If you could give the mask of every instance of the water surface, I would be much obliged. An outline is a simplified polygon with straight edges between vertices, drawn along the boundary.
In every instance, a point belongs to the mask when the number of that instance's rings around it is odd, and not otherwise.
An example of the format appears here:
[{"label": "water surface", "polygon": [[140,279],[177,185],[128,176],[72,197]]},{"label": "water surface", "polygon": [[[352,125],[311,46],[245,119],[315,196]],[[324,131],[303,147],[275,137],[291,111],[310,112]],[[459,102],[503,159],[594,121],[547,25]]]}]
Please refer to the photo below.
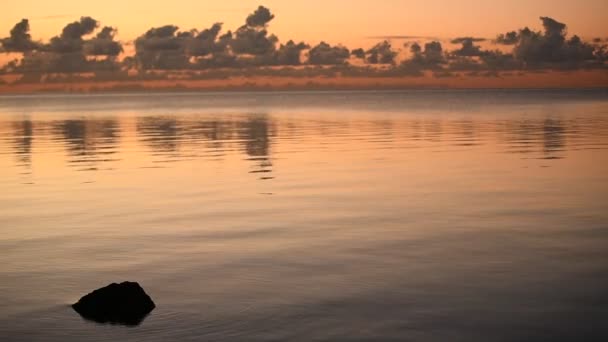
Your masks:
[{"label": "water surface", "polygon": [[[395,340],[418,341],[608,340],[608,92],[595,91],[449,91],[67,95],[1,96],[0,106],[0,340],[5,341]],[[155,300],[158,308],[138,327],[107,326],[85,321],[68,307],[86,293],[110,282],[138,280]]]}]

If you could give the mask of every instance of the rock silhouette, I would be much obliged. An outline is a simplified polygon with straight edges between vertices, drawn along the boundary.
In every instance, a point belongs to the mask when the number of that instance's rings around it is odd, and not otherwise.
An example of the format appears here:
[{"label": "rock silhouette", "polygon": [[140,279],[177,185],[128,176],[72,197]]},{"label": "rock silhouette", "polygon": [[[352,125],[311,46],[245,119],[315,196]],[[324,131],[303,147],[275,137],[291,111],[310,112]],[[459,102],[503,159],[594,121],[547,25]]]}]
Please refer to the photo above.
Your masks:
[{"label": "rock silhouette", "polygon": [[134,326],[139,325],[150,312],[155,308],[155,304],[138,283],[134,282],[124,282],[120,284],[113,283],[103,288],[94,291],[84,296],[76,303],[72,305],[73,309],[80,314],[83,318],[100,323],[121,324],[121,325]]}]

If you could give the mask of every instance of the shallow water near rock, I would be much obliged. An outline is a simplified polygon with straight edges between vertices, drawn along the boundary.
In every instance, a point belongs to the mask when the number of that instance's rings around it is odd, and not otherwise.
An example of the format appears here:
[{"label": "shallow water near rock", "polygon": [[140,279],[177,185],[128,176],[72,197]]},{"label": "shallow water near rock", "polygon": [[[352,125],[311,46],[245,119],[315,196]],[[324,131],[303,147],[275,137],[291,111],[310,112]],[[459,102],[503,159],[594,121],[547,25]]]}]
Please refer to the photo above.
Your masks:
[{"label": "shallow water near rock", "polygon": [[[487,91],[460,91],[215,93],[0,96],[0,340],[6,341],[395,340],[418,341],[606,340],[608,336],[608,200],[608,93],[604,91]],[[137,279],[158,306],[137,328],[86,322],[68,306],[91,290],[121,279]]]}]

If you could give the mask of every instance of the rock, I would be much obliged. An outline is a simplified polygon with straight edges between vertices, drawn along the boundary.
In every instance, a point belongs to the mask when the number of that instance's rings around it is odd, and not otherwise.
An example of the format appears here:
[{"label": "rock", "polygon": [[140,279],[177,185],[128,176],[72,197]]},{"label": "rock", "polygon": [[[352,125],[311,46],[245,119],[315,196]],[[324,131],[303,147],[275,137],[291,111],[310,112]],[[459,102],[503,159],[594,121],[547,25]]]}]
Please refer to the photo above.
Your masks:
[{"label": "rock", "polygon": [[138,283],[132,282],[124,282],[120,284],[114,283],[110,285],[92,292],[84,296],[76,303],[72,305],[73,309],[86,319],[101,323],[119,324],[132,326],[139,325],[148,314],[155,308],[155,304]]}]

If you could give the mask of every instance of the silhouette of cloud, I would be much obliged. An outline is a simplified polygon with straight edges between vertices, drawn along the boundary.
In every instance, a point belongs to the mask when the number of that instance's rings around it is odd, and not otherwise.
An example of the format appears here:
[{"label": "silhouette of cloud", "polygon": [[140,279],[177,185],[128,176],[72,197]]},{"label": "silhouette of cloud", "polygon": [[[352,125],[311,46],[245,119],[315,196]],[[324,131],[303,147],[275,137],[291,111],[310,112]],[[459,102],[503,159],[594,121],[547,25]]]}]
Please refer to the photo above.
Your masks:
[{"label": "silhouette of cloud", "polygon": [[271,53],[275,51],[278,38],[273,35],[268,36],[266,29],[262,29],[246,26],[242,26],[236,31],[233,39],[230,44],[233,52],[237,54],[263,55]]},{"label": "silhouette of cloud", "polygon": [[245,25],[238,28],[234,35],[233,39],[230,43],[233,52],[237,54],[247,54],[257,56],[269,55],[275,51],[279,39],[273,35],[269,36],[266,28],[268,24],[274,17],[270,10],[260,5],[256,11],[248,16]]},{"label": "silhouette of cloud", "polygon": [[224,51],[226,46],[218,43],[217,39],[222,29],[222,23],[214,23],[211,27],[200,32],[194,37],[188,41],[188,47],[187,47],[189,55],[194,56],[205,56],[209,55],[213,53],[220,52]]},{"label": "silhouette of cloud", "polygon": [[366,53],[364,49],[360,48],[358,48],[351,51],[351,55],[355,57],[356,58],[361,59],[365,59],[365,57]]},{"label": "silhouette of cloud", "polygon": [[499,70],[515,70],[521,68],[521,62],[514,58],[513,54],[509,53],[504,53],[498,49],[494,51],[485,51],[480,57],[480,59],[483,64],[485,69],[498,71]]},{"label": "silhouette of cloud", "polygon": [[440,42],[436,41],[432,41],[424,44],[424,49],[420,44],[416,42],[409,45],[411,58],[403,61],[398,67],[399,71],[411,76],[419,76],[423,75],[423,71],[429,70],[433,72],[434,77],[450,77],[455,76],[450,71],[477,70],[483,68],[483,64],[476,60],[471,59],[469,56],[459,56],[445,50]]},{"label": "silhouette of cloud", "polygon": [[449,65],[449,71],[478,71],[483,69],[484,65],[478,61],[474,59],[466,57],[455,56],[451,58]]},{"label": "silhouette of cloud", "polygon": [[474,42],[479,41],[484,41],[482,38],[481,40],[474,38],[470,38],[464,37],[466,38],[458,38],[451,41],[452,43],[457,44],[462,44],[461,48],[456,50],[452,52],[453,55],[458,56],[465,57],[469,57],[480,56],[482,53],[481,47],[474,44]]},{"label": "silhouette of cloud", "polygon": [[[269,32],[269,25],[276,16],[267,8],[261,5],[245,18],[244,24],[234,31],[222,32],[224,26],[219,22],[201,30],[194,29],[181,31],[177,25],[154,26],[132,42],[136,53],[119,62],[119,56],[123,51],[123,44],[116,40],[117,29],[110,26],[100,27],[100,23],[91,17],[83,17],[66,25],[58,36],[51,38],[48,43],[36,42],[31,38],[29,20],[25,19],[13,26],[8,37],[0,39],[0,52],[21,53],[23,57],[12,62],[1,70],[26,73],[29,80],[41,79],[36,73],[77,73],[87,71],[123,70],[138,71],[137,77],[144,79],[151,77],[168,78],[169,73],[152,73],[148,70],[191,70],[183,74],[201,78],[199,70],[205,69],[217,77],[234,76],[246,68],[248,74],[314,77],[335,75],[368,76],[391,76],[400,75],[419,76],[430,70],[437,76],[451,75],[456,72],[496,75],[503,71],[596,68],[607,68],[608,46],[605,39],[599,38],[586,42],[576,35],[567,36],[567,25],[549,17],[540,17],[544,29],[535,31],[527,27],[498,35],[492,42],[504,46],[497,50],[485,50],[478,44],[488,39],[472,36],[456,37],[447,41],[460,47],[445,49],[440,40],[431,37],[399,35],[369,37],[383,39],[369,49],[358,48],[351,51],[347,47],[322,42],[311,48],[307,43],[292,41],[281,43],[277,37]],[[409,50],[410,55],[398,61],[399,49],[394,49],[390,39],[420,40],[404,42],[403,47]],[[351,56],[365,62],[366,66],[347,66]],[[254,72],[256,66],[295,66],[308,64],[302,68],[260,68]],[[329,68],[315,68],[316,65],[333,66]],[[382,68],[373,67],[380,64],[389,65]]]},{"label": "silhouette of cloud", "polygon": [[[79,20],[68,24],[62,29],[61,34],[50,39],[48,44],[37,43],[33,42],[29,33],[29,23],[26,18],[16,25],[11,32],[11,36],[2,40],[2,44],[11,52],[24,52],[23,58],[10,68],[16,72],[33,73],[49,72],[54,73],[65,73],[114,69],[119,69],[115,61],[101,60],[88,60],[86,56],[102,56],[115,57],[123,51],[120,43],[114,40],[116,29],[109,27],[104,27],[96,36],[89,40],[83,39],[87,36],[93,34],[99,25],[98,21],[90,17],[83,17]],[[40,76],[31,75],[33,80]]]},{"label": "silhouette of cloud", "polygon": [[246,20],[246,25],[250,27],[265,27],[270,21],[274,19],[275,16],[271,13],[269,9],[263,6],[259,6],[257,10],[253,13],[248,16]]},{"label": "silhouette of cloud", "polygon": [[166,25],[161,27],[149,29],[144,35],[135,40],[136,47],[140,47],[144,49],[153,51],[160,50],[178,50],[181,46],[181,39],[184,37],[178,37],[176,34],[179,29],[179,27],[172,25]]},{"label": "silhouette of cloud", "polygon": [[470,42],[483,42],[487,40],[488,39],[483,38],[469,37],[457,37],[459,38],[455,38],[450,41],[453,44],[462,44]]},{"label": "silhouette of cloud", "polygon": [[399,67],[399,70],[407,75],[416,76],[421,76],[423,70],[432,70],[436,72],[443,70],[447,60],[441,43],[437,41],[433,41],[425,44],[423,50],[419,43],[411,43],[410,48],[411,58],[403,61]]},{"label": "silhouette of cloud", "polygon": [[541,66],[547,64],[570,64],[575,65],[594,59],[594,47],[584,42],[577,35],[573,36],[568,40],[566,36],[566,25],[551,18],[547,17],[540,17],[543,24],[544,32],[535,32],[528,29],[523,29],[518,33],[519,38],[517,43],[514,48],[514,53],[515,57],[530,66]]},{"label": "silhouette of cloud", "polygon": [[422,49],[419,43],[415,42],[411,44],[410,48],[410,52],[414,55],[420,54],[422,51]]},{"label": "silhouette of cloud", "polygon": [[98,21],[90,17],[82,17],[80,21],[72,22],[64,27],[60,36],[53,37],[50,42],[48,48],[51,52],[60,53],[73,53],[82,51],[84,43],[83,36],[91,34],[99,25]]},{"label": "silhouette of cloud", "polygon": [[440,68],[440,65],[444,64],[446,60],[441,42],[436,41],[425,43],[423,51],[420,46],[420,45],[416,43],[411,46],[410,51],[412,52],[413,56],[410,62],[418,66],[423,69],[435,69]]},{"label": "silhouette of cloud", "polygon": [[185,52],[185,40],[192,37],[190,33],[178,35],[179,26],[171,25],[163,26],[149,29],[146,33],[135,40],[136,53],[135,58],[138,67],[145,69],[187,69],[189,66],[189,59]]},{"label": "silhouette of cloud", "polygon": [[[543,31],[533,31],[527,27],[519,30],[505,33],[498,36],[495,41],[497,44],[508,45],[513,45],[513,53],[504,53],[500,51],[486,51],[475,45],[473,39],[462,38],[457,41],[463,45],[450,53],[453,58],[462,57],[479,57],[484,69],[491,70],[512,70],[526,68],[578,68],[591,65],[601,65],[605,59],[604,49],[599,45],[594,45],[584,42],[577,36],[567,37],[567,25],[549,17],[541,17]],[[460,59],[457,63],[453,62],[451,67],[462,67],[465,63]]]},{"label": "silhouette of cloud", "polygon": [[12,28],[10,32],[10,36],[6,38],[0,39],[0,44],[5,52],[25,52],[33,50],[37,48],[38,44],[33,41],[30,34],[30,27],[28,19],[23,19]]},{"label": "silhouette of cloud", "polygon": [[303,42],[297,44],[291,40],[284,45],[282,44],[279,48],[276,54],[276,61],[278,65],[301,65],[301,52],[307,49],[311,49],[309,45]]},{"label": "silhouette of cloud", "polygon": [[425,59],[428,63],[434,64],[438,64],[444,62],[443,50],[441,42],[434,41],[425,44],[425,49],[423,55]]},{"label": "silhouette of cloud", "polygon": [[[520,38],[518,32],[514,31],[510,31],[512,32],[506,32],[508,33],[498,35],[494,42],[498,44],[505,45],[514,45],[518,43]],[[528,29],[526,28],[526,30],[530,30]]]},{"label": "silhouette of cloud", "polygon": [[[511,31],[497,36],[495,43],[503,45],[513,45],[513,58],[523,68],[542,68],[546,67],[567,68],[575,68],[595,66],[601,66],[605,60],[604,49],[601,45],[587,43],[577,36],[567,37],[567,25],[549,17],[540,17],[543,27],[543,31],[534,31],[527,27],[516,31]],[[498,59],[504,59],[503,55]],[[513,65],[509,60],[508,64]]]},{"label": "silhouette of cloud", "polygon": [[393,50],[391,45],[387,40],[377,44],[366,52],[367,57],[366,62],[370,64],[395,64],[395,59],[398,53]]},{"label": "silhouette of cloud", "polygon": [[86,41],[84,47],[84,51],[86,55],[99,56],[116,56],[123,52],[123,48],[120,42],[115,41],[114,38],[117,31],[116,29],[112,27],[106,26],[98,33],[96,37],[90,40]]},{"label": "silhouette of cloud", "polygon": [[347,48],[340,45],[336,46],[332,46],[324,42],[322,42],[312,48],[309,52],[309,63],[315,65],[336,65],[345,64],[347,59],[350,57],[350,52]]},{"label": "silhouette of cloud", "polygon": [[79,21],[71,23],[64,27],[61,37],[63,39],[81,39],[85,35],[91,34],[99,25],[98,21],[90,17],[82,17]]},{"label": "silhouette of cloud", "polygon": [[277,47],[278,37],[269,34],[266,28],[274,16],[267,8],[261,6],[246,18],[246,24],[238,28],[234,33],[229,31],[221,35],[222,23],[215,23],[209,28],[199,32],[195,30],[180,33],[178,27],[173,25],[150,29],[147,33],[136,40],[136,65],[144,69],[169,69],[208,68],[273,65],[299,65],[301,52],[309,48],[308,44],[290,41]]}]

